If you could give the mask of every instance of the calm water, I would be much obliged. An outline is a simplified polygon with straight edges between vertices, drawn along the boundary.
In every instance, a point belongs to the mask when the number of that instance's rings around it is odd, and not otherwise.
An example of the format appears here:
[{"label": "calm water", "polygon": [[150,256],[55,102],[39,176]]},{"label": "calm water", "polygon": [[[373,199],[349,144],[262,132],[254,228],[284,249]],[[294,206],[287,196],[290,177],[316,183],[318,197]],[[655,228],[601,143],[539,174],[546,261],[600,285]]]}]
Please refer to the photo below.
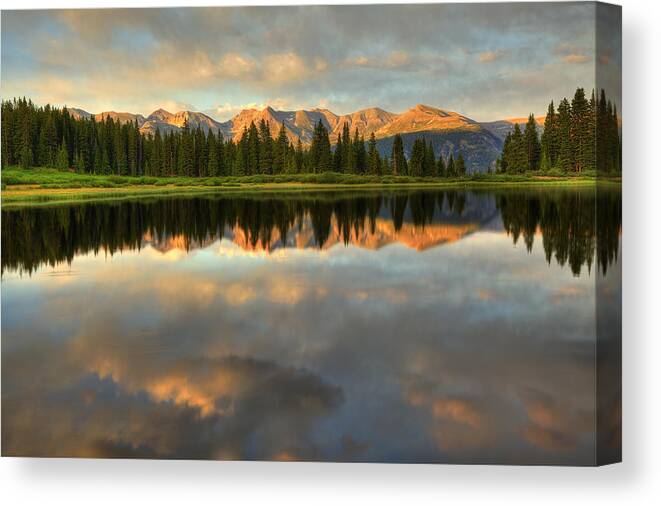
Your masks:
[{"label": "calm water", "polygon": [[[596,451],[619,452],[619,396],[618,373],[621,209],[619,191],[547,190],[540,191],[470,192],[332,193],[165,199],[2,210],[2,447],[3,455],[374,461],[411,462],[593,463]],[[597,325],[612,345],[595,351]],[[595,399],[596,383],[609,386]]]}]

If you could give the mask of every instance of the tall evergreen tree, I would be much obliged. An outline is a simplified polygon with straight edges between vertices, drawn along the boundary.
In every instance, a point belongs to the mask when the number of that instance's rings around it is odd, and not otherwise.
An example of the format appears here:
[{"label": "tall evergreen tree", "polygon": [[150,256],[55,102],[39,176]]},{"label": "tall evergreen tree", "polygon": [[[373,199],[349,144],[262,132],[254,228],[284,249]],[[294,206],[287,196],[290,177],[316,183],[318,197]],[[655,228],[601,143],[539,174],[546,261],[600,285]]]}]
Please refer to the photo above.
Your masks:
[{"label": "tall evergreen tree", "polygon": [[453,154],[451,153],[448,160],[446,167],[446,172],[449,178],[450,177],[456,177],[457,173],[455,168],[455,164],[453,156]]},{"label": "tall evergreen tree", "polygon": [[393,141],[391,159],[391,169],[393,175],[408,175],[407,161],[405,157],[403,143],[401,135],[396,134]]},{"label": "tall evergreen tree", "polygon": [[[220,170],[219,149],[218,149],[216,137],[213,131],[209,130],[207,137],[207,155],[208,159],[207,163],[206,174],[210,177],[216,177],[220,175]],[[222,138],[220,142],[222,143]]]},{"label": "tall evergreen tree", "polygon": [[277,139],[273,146],[273,172],[276,174],[282,173],[286,171],[287,163],[287,158],[289,142],[286,131],[285,126],[283,121],[280,128]]},{"label": "tall evergreen tree", "polygon": [[354,167],[355,173],[360,174],[364,174],[366,171],[367,157],[367,153],[365,147],[365,142],[363,137],[359,133],[357,127],[354,131],[353,147],[354,159]]},{"label": "tall evergreen tree", "polygon": [[265,174],[273,174],[273,142],[271,135],[269,124],[263,119],[261,119],[259,127],[259,163],[260,173]]},{"label": "tall evergreen tree", "polygon": [[558,110],[557,126],[558,140],[558,152],[556,164],[559,169],[566,172],[572,170],[574,166],[574,156],[575,150],[573,149],[571,135],[571,126],[572,122],[571,117],[571,106],[566,98],[559,103]]},{"label": "tall evergreen tree", "polygon": [[64,141],[60,146],[57,156],[55,167],[59,170],[69,170],[69,162],[68,153]]},{"label": "tall evergreen tree", "polygon": [[350,135],[349,124],[345,121],[343,125],[342,134],[342,162],[343,172],[351,173],[355,173],[355,160],[353,146],[352,141]]},{"label": "tall evergreen tree", "polygon": [[425,144],[425,156],[423,164],[423,175],[426,177],[432,177],[436,176],[436,162],[432,143],[430,140],[429,145]]},{"label": "tall evergreen tree", "polygon": [[526,165],[525,170],[530,171],[534,171],[539,170],[541,158],[541,148],[537,130],[536,122],[533,114],[530,114],[523,134],[526,154]]},{"label": "tall evergreen tree", "polygon": [[460,151],[458,155],[457,159],[455,163],[454,171],[456,175],[461,177],[466,175],[467,170],[462,152]]},{"label": "tall evergreen tree", "polygon": [[409,162],[409,172],[411,176],[417,177],[421,177],[423,174],[423,168],[425,160],[426,143],[424,138],[419,138],[414,140],[411,152],[411,156]]},{"label": "tall evergreen tree", "polygon": [[310,168],[313,173],[321,173],[330,171],[332,167],[331,160],[332,162],[330,143],[328,132],[320,119],[315,127],[309,154],[310,152]]},{"label": "tall evergreen tree", "polygon": [[368,172],[373,175],[380,175],[381,171],[381,161],[376,145],[376,141],[374,132],[371,132],[368,148]]},{"label": "tall evergreen tree", "polygon": [[590,162],[588,158],[589,154],[588,148],[590,141],[590,122],[588,121],[589,113],[588,105],[583,88],[578,88],[571,103],[570,118],[570,141],[572,152],[572,170],[579,172],[583,170]]},{"label": "tall evergreen tree", "polygon": [[447,173],[444,159],[443,158],[442,154],[439,154],[439,158],[438,159],[436,172],[439,177],[447,177]]},{"label": "tall evergreen tree", "polygon": [[548,170],[554,167],[557,161],[558,151],[558,127],[557,118],[553,101],[550,101],[545,119],[543,132],[541,138],[541,156],[540,165],[543,170]]}]

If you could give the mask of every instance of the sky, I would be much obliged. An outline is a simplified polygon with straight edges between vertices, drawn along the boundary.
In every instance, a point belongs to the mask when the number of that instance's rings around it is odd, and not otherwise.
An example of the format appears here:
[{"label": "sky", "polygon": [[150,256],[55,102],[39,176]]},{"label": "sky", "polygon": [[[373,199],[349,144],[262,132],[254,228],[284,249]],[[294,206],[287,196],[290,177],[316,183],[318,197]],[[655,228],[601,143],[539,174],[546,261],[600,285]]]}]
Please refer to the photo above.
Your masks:
[{"label": "sky", "polygon": [[[399,113],[419,103],[456,111],[480,121],[485,121],[544,113],[549,101],[572,96],[577,86],[593,89],[597,61],[606,69],[599,77],[617,96],[620,92],[621,37],[600,37],[599,54],[595,51],[595,3],[512,3],[508,4],[473,4],[204,8],[2,11],[1,87],[3,99],[26,95],[38,104],[78,107],[94,113],[110,110],[147,114],[160,107],[173,112],[184,109],[202,111],[219,120],[226,120],[243,109],[269,106],[282,110],[323,107],[341,115],[371,106]],[[611,16],[605,16],[604,23],[613,23]]]}]

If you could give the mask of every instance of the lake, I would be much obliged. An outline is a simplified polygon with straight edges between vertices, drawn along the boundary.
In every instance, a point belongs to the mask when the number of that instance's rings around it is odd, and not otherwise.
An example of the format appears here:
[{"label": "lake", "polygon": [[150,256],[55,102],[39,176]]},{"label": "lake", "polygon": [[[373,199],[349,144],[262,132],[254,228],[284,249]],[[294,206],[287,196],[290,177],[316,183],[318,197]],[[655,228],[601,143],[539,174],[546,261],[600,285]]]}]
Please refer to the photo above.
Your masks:
[{"label": "lake", "polygon": [[[593,465],[597,452],[620,453],[619,396],[621,195],[618,190],[539,188],[490,191],[375,191],[238,194],[117,201],[2,209],[2,455],[51,456],[546,464]],[[606,345],[597,351],[597,328]]]}]

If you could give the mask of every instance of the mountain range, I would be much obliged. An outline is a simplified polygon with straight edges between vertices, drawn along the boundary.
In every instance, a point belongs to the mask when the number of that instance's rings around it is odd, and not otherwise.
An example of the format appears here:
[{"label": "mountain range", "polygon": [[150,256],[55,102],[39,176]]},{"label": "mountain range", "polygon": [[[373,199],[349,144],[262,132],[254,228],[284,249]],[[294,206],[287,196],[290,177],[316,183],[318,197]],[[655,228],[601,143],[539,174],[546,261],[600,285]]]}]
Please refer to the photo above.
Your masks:
[{"label": "mountain range", "polygon": [[[253,121],[256,125],[263,120],[267,123],[274,138],[283,124],[289,141],[308,145],[311,141],[315,125],[320,121],[329,132],[331,143],[335,144],[346,123],[353,137],[355,129],[367,139],[373,132],[377,141],[377,149],[383,154],[390,154],[395,134],[402,135],[405,153],[409,155],[414,141],[421,137],[432,143],[436,156],[457,156],[459,152],[463,153],[469,172],[484,172],[492,165],[501,151],[504,138],[514,127],[515,123],[525,123],[525,118],[507,119],[490,122],[479,122],[456,112],[419,104],[403,113],[392,113],[379,108],[369,108],[340,116],[327,109],[316,108],[309,110],[279,111],[269,107],[262,109],[244,109],[228,121],[220,122],[201,112],[183,111],[172,113],[160,108],[146,116],[125,112],[107,111],[95,114],[76,108],[67,108],[72,116],[78,118],[95,118],[98,122],[108,117],[121,122],[136,122],[141,132],[145,134],[153,134],[158,130],[162,134],[181,130],[186,122],[191,129],[201,128],[205,132],[221,133],[225,139],[239,140]],[[543,118],[537,118],[538,124],[543,125]]]}]

